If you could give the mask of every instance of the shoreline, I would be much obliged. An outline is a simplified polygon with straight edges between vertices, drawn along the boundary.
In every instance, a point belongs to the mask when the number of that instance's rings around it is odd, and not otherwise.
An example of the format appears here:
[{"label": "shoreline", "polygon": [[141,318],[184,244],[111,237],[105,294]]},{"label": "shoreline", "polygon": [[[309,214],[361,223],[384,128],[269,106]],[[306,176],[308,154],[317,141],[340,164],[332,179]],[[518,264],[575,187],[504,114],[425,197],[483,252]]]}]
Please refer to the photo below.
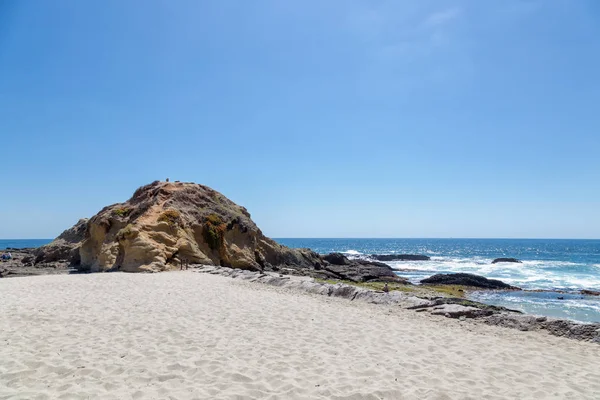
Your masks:
[{"label": "shoreline", "polygon": [[481,324],[492,325],[524,331],[538,331],[561,337],[600,344],[600,323],[584,323],[575,321],[528,314],[518,311],[476,302],[463,298],[435,296],[435,292],[428,292],[432,296],[424,297],[409,292],[393,291],[387,293],[341,282],[336,284],[318,281],[312,278],[301,277],[269,273],[236,270],[228,268],[209,266],[199,266],[194,272],[224,276],[235,279],[258,283],[268,286],[280,287],[301,292],[326,296],[343,298],[352,301],[360,301],[374,304],[393,305],[401,308],[463,321],[469,319]]},{"label": "shoreline", "polygon": [[[457,399],[476,398],[566,398],[593,399],[600,390],[600,348],[595,344],[555,337],[536,331],[524,332],[479,323],[473,320],[449,319],[388,304],[379,304],[347,299],[294,290],[284,285],[271,285],[196,271],[180,271],[155,274],[131,274],[121,273],[42,276],[36,279],[0,279],[2,293],[0,328],[5,333],[0,348],[0,396],[24,396],[33,399],[71,394],[71,398],[192,398],[347,399],[403,398],[408,399]],[[308,284],[307,278],[291,277],[285,280]],[[339,285],[339,293],[349,290]]]},{"label": "shoreline", "polygon": [[[470,298],[468,294],[473,292],[491,293],[495,291],[458,285],[417,285],[398,283],[398,288],[403,292],[430,301],[432,307],[446,306],[451,312],[450,317],[460,317],[465,315],[469,318],[474,316],[478,318],[491,316],[488,310],[482,313],[481,309],[508,311],[515,311],[523,315],[519,318],[511,314],[493,318],[494,324],[504,325],[524,330],[546,329],[560,336],[569,335],[577,339],[590,340],[592,333],[580,330],[579,325],[600,325],[600,321],[582,321],[560,317],[553,317],[513,310],[511,306],[507,309],[497,303],[481,301],[478,297]],[[35,264],[35,254],[36,248],[25,248],[23,249],[12,249],[14,256],[12,260],[0,263],[0,278],[48,275],[77,274],[85,273],[70,267],[69,262],[62,260]],[[381,289],[383,283],[362,283],[340,280],[315,279],[322,283],[338,283],[375,290]],[[437,304],[432,304],[431,299],[440,298],[457,297],[449,306],[447,300],[437,300]],[[195,268],[215,268],[225,271],[229,268],[191,265]],[[285,276],[296,276],[293,270],[289,270]],[[521,292],[540,292],[537,290],[521,289]],[[559,291],[547,291],[551,293],[562,293]],[[260,272],[252,272],[253,274],[264,275]],[[232,274],[226,272],[226,277]]]}]

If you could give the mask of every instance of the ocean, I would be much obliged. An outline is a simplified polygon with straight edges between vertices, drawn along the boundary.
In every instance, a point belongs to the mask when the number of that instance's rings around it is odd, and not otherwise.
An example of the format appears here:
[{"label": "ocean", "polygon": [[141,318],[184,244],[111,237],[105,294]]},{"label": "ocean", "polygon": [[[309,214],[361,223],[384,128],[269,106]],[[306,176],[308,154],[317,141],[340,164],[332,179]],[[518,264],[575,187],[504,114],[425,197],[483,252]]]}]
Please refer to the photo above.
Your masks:
[{"label": "ocean", "polygon": [[[600,290],[600,240],[542,239],[300,239],[282,238],[275,240],[284,245],[296,248],[309,248],[319,253],[340,252],[350,257],[367,258],[372,254],[420,254],[430,256],[431,261],[400,261],[387,263],[400,271],[396,273],[415,283],[434,274],[464,272],[501,280],[512,285],[531,290],[543,290],[539,292],[475,292],[470,298],[489,304],[499,305],[529,313],[586,322],[600,322],[600,297],[584,296],[577,293],[581,289]],[[523,262],[490,264],[492,260],[501,257],[515,257]],[[555,291],[568,292],[559,294]]]},{"label": "ocean", "polygon": [[30,248],[39,247],[46,244],[51,242],[53,239],[0,239],[0,250],[3,250],[7,248]]},{"label": "ocean", "polygon": [[[309,248],[319,253],[340,252],[350,257],[366,258],[372,254],[421,254],[431,256],[431,261],[408,261],[388,262],[393,268],[400,269],[398,275],[406,277],[415,283],[436,273],[466,272],[501,280],[512,285],[542,292],[475,292],[470,297],[485,303],[503,306],[534,314],[571,319],[586,322],[600,322],[600,297],[584,296],[577,293],[580,289],[600,290],[600,240],[542,239],[316,239],[281,238],[275,240],[284,245],[295,248]],[[0,249],[10,248],[37,247],[52,241],[48,239],[30,239],[26,240],[0,240]],[[513,263],[490,264],[492,260],[499,257],[512,257],[522,260],[521,264]],[[559,294],[555,291],[568,292]]]}]

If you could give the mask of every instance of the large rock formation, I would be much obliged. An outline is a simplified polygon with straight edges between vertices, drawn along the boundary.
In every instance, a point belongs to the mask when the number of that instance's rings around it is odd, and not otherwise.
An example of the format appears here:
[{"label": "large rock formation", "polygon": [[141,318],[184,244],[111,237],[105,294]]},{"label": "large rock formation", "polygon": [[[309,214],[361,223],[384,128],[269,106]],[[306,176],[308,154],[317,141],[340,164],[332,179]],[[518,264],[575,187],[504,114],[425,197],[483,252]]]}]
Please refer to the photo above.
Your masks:
[{"label": "large rock formation", "polygon": [[[50,243],[34,250],[34,257],[33,262],[37,264],[42,263],[50,263],[59,261],[63,261],[75,264],[79,263],[79,249],[85,237],[87,227],[88,219],[80,219],[74,226],[64,231],[54,240]],[[24,260],[25,263],[31,260]]]},{"label": "large rock formation", "polygon": [[[117,270],[126,272],[159,271],[178,268],[182,263],[212,265],[259,271],[279,271],[283,273],[360,281],[375,280],[400,281],[390,267],[379,263],[349,260],[345,259],[343,265],[333,264],[309,249],[290,249],[266,237],[251,219],[247,209],[234,203],[218,192],[206,186],[190,183],[157,181],[138,189],[128,201],[106,207],[84,224],[84,240],[71,246],[80,256],[70,258],[79,270],[92,272]],[[39,251],[42,257],[50,257],[49,247]]]}]

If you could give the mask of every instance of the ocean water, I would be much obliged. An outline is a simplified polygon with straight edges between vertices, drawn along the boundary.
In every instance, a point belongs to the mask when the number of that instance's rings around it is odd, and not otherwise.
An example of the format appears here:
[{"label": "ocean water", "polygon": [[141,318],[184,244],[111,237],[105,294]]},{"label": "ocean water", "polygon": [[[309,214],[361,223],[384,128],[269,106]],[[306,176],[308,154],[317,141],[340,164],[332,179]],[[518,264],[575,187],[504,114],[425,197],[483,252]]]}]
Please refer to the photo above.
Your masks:
[{"label": "ocean water", "polygon": [[[413,283],[437,273],[471,273],[499,280],[525,289],[540,290],[544,292],[482,292],[473,294],[471,298],[490,304],[500,305],[529,313],[588,322],[600,322],[600,297],[584,296],[575,293],[582,289],[600,290],[600,240],[491,239],[291,239],[276,239],[279,243],[296,248],[309,248],[319,253],[340,252],[350,257],[367,258],[372,254],[421,254],[431,256],[431,261],[405,261],[387,262],[394,268],[399,270],[397,274],[407,278]],[[523,263],[505,263],[491,264],[492,260],[501,257],[512,257],[520,259]],[[568,292],[560,295],[554,291]]]},{"label": "ocean water", "polygon": [[39,247],[46,244],[51,242],[53,239],[0,239],[0,250],[3,250],[7,248],[32,248]]}]

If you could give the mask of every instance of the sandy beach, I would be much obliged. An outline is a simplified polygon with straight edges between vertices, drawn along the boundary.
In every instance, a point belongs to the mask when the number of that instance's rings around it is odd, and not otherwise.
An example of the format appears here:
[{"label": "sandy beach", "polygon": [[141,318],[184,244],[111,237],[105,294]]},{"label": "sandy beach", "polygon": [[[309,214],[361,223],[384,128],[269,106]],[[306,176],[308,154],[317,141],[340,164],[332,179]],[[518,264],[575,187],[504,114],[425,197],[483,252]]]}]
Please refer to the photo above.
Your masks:
[{"label": "sandy beach", "polygon": [[127,274],[123,273],[48,276],[0,279],[0,399],[311,399],[597,399],[600,395],[600,345],[553,337],[541,332],[525,332],[417,313],[409,310],[302,293],[224,277],[192,272],[171,272],[156,274]]}]

